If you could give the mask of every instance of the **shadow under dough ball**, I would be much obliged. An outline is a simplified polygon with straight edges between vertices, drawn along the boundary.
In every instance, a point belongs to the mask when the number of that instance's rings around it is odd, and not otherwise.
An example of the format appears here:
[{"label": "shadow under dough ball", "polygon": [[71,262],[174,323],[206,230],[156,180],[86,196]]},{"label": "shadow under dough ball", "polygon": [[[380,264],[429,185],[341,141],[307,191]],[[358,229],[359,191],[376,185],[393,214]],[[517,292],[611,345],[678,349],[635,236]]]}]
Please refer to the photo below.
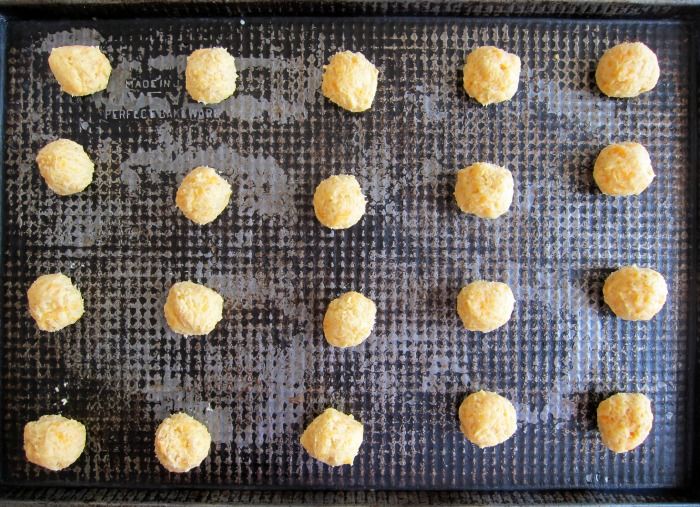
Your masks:
[{"label": "shadow under dough ball", "polygon": [[511,437],[517,429],[517,418],[515,408],[509,400],[495,393],[481,390],[466,397],[459,409],[460,426],[465,436],[473,443],[481,448],[494,446],[502,443]]},{"label": "shadow under dough ball", "polygon": [[237,71],[234,57],[230,55],[226,49],[220,47],[195,50],[187,59],[187,64],[185,74],[186,81],[185,85],[188,92],[193,99],[202,104],[215,104],[221,102],[231,96],[236,90]]},{"label": "shadow under dough ball", "polygon": [[155,439],[155,454],[162,465],[171,472],[178,473],[184,473],[200,465],[209,453],[211,445],[211,436],[206,426],[185,413],[176,413],[162,421],[157,429]]},{"label": "shadow under dough ball", "polygon": [[468,55],[463,70],[463,86],[468,95],[484,106],[509,100],[514,96],[518,89],[521,66],[520,57],[492,46],[483,46],[475,49]]},{"label": "shadow under dough ball", "polygon": [[86,96],[106,89],[108,84],[112,69],[108,59],[98,47],[74,45],[55,48],[51,51],[48,61],[51,70],[63,91],[73,96]]},{"label": "shadow under dough ball", "polygon": [[613,273],[606,279],[603,289],[604,300],[615,314],[624,320],[639,321],[647,321],[653,318],[664,306],[669,291],[664,277],[656,271],[648,268],[641,268],[633,265],[624,267]]},{"label": "shadow under dough ball", "polygon": [[324,69],[322,84],[322,91],[324,96],[339,106],[351,112],[363,112],[371,107],[377,90],[379,72],[373,64],[365,58],[364,54],[357,52],[343,51],[332,56],[329,63]]},{"label": "shadow under dough ball", "polygon": [[57,194],[63,196],[71,195],[82,191],[93,181],[94,165],[81,145],[67,139],[59,139],[49,143],[38,152],[36,160],[41,174],[49,188]]},{"label": "shadow under dough ball", "polygon": [[596,71],[596,82],[599,88],[605,95],[616,98],[632,98],[652,89],[656,86],[660,76],[660,70],[657,58],[654,52],[644,44],[640,42],[622,43],[607,50],[600,59]]},{"label": "shadow under dough ball", "polygon": [[331,466],[351,465],[358,453],[363,440],[363,425],[351,415],[347,415],[332,408],[328,408],[311,422],[302,435],[300,443],[309,454],[316,459]]},{"label": "shadow under dough ball", "polygon": [[627,452],[641,445],[650,433],[653,425],[653,415],[649,398],[642,394],[618,393],[601,402],[597,410],[597,417],[598,427],[604,444],[611,450],[617,453]]},{"label": "shadow under dough ball", "polygon": [[52,471],[62,470],[75,462],[81,455],[84,449],[86,441],[86,429],[82,423],[59,415],[44,415],[39,420],[26,423],[24,430],[24,448],[28,461]]}]

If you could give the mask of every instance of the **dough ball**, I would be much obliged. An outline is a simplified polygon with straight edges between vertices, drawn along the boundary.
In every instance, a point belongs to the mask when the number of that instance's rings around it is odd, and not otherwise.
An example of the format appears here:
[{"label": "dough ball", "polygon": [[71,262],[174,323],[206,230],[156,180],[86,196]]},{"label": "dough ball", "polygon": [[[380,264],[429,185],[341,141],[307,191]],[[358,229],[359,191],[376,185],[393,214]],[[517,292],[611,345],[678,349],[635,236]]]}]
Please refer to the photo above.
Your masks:
[{"label": "dough ball", "polygon": [[515,432],[517,428],[517,420],[515,408],[509,400],[495,393],[481,390],[466,397],[459,409],[459,416],[461,429],[466,437],[480,448],[495,446],[509,439]]},{"label": "dough ball", "polygon": [[164,308],[166,320],[173,331],[183,335],[204,335],[211,332],[222,318],[223,306],[223,298],[215,291],[205,286],[188,281],[175,283],[170,290]]},{"label": "dough ball", "polygon": [[59,273],[40,276],[30,287],[27,294],[30,314],[31,314],[40,330],[54,332],[74,323],[80,319],[84,312],[84,303],[80,292],[65,275]]},{"label": "dough ball", "polygon": [[514,308],[514,296],[508,285],[500,282],[476,281],[464,287],[460,292],[457,299],[457,311],[466,329],[473,331],[490,332],[504,325],[510,318]]},{"label": "dough ball", "polygon": [[646,149],[640,144],[633,142],[626,142],[618,144],[613,144],[603,149],[596,160],[593,174],[595,181],[603,193],[614,196],[621,196],[638,195],[649,186],[655,176],[652,166],[650,157]]},{"label": "dough ball", "polygon": [[211,437],[206,426],[185,413],[177,413],[163,420],[156,431],[155,442],[155,454],[159,461],[168,471],[176,473],[184,473],[200,465],[203,460],[208,456],[211,444]]},{"label": "dough ball", "polygon": [[351,415],[347,415],[329,407],[319,416],[314,419],[304,432],[300,440],[302,446],[314,458],[328,465],[337,466],[351,464],[358,453],[363,440],[363,425]]},{"label": "dough ball", "polygon": [[48,61],[51,70],[63,91],[73,96],[85,96],[106,89],[112,69],[108,59],[98,47],[74,45],[55,48],[51,51]]},{"label": "dough ball", "polygon": [[197,101],[204,104],[216,104],[231,96],[236,90],[237,73],[234,58],[222,47],[195,50],[187,59],[186,74],[186,88],[192,98]]},{"label": "dough ball", "polygon": [[668,292],[666,281],[661,274],[651,269],[638,267],[633,265],[624,267],[613,273],[607,279],[603,288],[604,300],[618,317],[631,321],[649,320],[655,316],[664,306]]},{"label": "dough ball", "polygon": [[618,393],[600,403],[597,410],[597,421],[603,443],[611,450],[617,453],[623,453],[631,450],[643,443],[652,429],[653,419],[650,400],[642,394]]},{"label": "dough ball", "polygon": [[491,46],[484,46],[476,49],[468,55],[463,71],[463,85],[468,95],[484,105],[506,101],[514,96],[518,88],[519,77],[521,69],[521,62],[518,56]]},{"label": "dough ball", "polygon": [[53,471],[61,470],[73,464],[80,456],[84,449],[86,441],[86,429],[82,423],[59,415],[44,415],[38,420],[27,423],[24,428],[24,447],[27,459],[32,463]]},{"label": "dough ball", "polygon": [[346,229],[356,224],[365,213],[366,203],[362,190],[356,178],[350,175],[339,175],[330,177],[319,184],[314,194],[313,203],[316,216],[323,225],[333,229]]},{"label": "dough ball", "polygon": [[510,171],[497,165],[486,163],[476,163],[459,171],[454,194],[460,209],[464,212],[483,218],[495,219],[507,212],[512,202],[514,190],[514,180]]},{"label": "dough ball", "polygon": [[375,324],[376,312],[376,306],[373,301],[357,292],[349,292],[344,294],[330,303],[326,312],[323,324],[325,337],[329,344],[342,348],[358,345],[368,338]]},{"label": "dough ball", "polygon": [[84,150],[82,146],[70,140],[64,139],[59,139],[48,144],[38,152],[36,159],[40,172],[50,189],[62,196],[74,194],[82,191],[93,181],[94,165]]},{"label": "dough ball", "polygon": [[221,214],[228,204],[232,193],[231,185],[217,174],[215,170],[209,167],[197,167],[186,175],[177,191],[176,204],[185,216],[197,224],[203,225],[212,222]]},{"label": "dough ball", "polygon": [[367,60],[363,54],[346,51],[337,53],[331,57],[329,64],[325,67],[322,84],[322,92],[330,100],[341,107],[352,112],[361,112],[370,108],[376,92],[379,72],[372,63]]},{"label": "dough ball", "polygon": [[633,43],[623,43],[613,47],[605,52],[599,62],[596,71],[596,82],[601,91],[610,97],[625,98],[635,97],[642,93],[653,89],[657,84],[660,74],[659,64],[655,53],[640,41]]}]

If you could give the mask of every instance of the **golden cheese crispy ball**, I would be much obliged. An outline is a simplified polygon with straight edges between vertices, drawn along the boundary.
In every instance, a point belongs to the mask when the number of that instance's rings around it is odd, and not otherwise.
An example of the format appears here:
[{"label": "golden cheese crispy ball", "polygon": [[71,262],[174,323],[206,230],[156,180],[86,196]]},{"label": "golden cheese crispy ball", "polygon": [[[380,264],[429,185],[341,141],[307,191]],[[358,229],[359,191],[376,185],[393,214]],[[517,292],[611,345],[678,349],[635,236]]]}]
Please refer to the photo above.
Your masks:
[{"label": "golden cheese crispy ball", "polygon": [[74,323],[80,319],[84,312],[84,303],[80,292],[65,275],[59,273],[41,276],[28,288],[28,303],[30,312],[40,330],[54,332]]},{"label": "golden cheese crispy ball", "polygon": [[194,100],[204,104],[216,104],[231,96],[236,90],[237,73],[234,58],[223,48],[218,47],[196,50],[187,58],[186,75],[186,89]]},{"label": "golden cheese crispy ball", "polygon": [[476,163],[459,171],[454,194],[460,209],[464,212],[483,218],[495,219],[507,212],[512,202],[514,190],[514,180],[510,171],[497,165],[486,163]]},{"label": "golden cheese crispy ball", "polygon": [[618,144],[613,144],[603,149],[596,160],[593,174],[595,181],[603,193],[614,196],[621,196],[638,195],[650,185],[655,175],[652,166],[650,157],[646,149],[641,144],[633,142],[625,142]]},{"label": "golden cheese crispy ball", "polygon": [[86,429],[82,423],[59,415],[44,415],[38,420],[27,423],[24,428],[24,448],[28,461],[45,468],[54,471],[62,470],[75,462],[83,452],[86,441]]},{"label": "golden cheese crispy ball", "polygon": [[231,185],[215,172],[213,168],[203,166],[195,168],[185,176],[176,194],[176,204],[185,216],[197,224],[204,225],[213,221],[221,214],[228,204],[232,193]]},{"label": "golden cheese crispy ball", "polygon": [[509,400],[495,393],[481,390],[466,397],[459,409],[460,427],[466,437],[480,448],[495,446],[509,439],[515,432],[517,428],[517,420],[515,408]]},{"label": "golden cheese crispy ball", "polygon": [[322,92],[330,100],[341,107],[352,112],[361,112],[370,108],[376,92],[378,80],[378,71],[373,64],[366,59],[363,54],[345,51],[337,53],[331,57],[329,64],[325,67],[322,84]]},{"label": "golden cheese crispy ball", "polygon": [[649,320],[655,316],[664,306],[668,292],[666,281],[660,273],[648,268],[641,268],[633,265],[624,267],[613,273],[606,279],[603,289],[604,300],[618,317],[631,321]]},{"label": "golden cheese crispy ball", "polygon": [[468,55],[463,71],[463,85],[468,95],[484,105],[506,101],[512,98],[517,92],[521,67],[521,62],[518,56],[491,46],[484,46],[476,49]]},{"label": "golden cheese crispy ball", "polygon": [[653,424],[653,416],[650,400],[642,394],[619,393],[601,402],[597,410],[597,420],[603,443],[611,450],[617,453],[623,453],[631,450],[642,444],[650,432]]},{"label": "golden cheese crispy ball", "polygon": [[59,139],[48,144],[37,153],[36,160],[42,176],[51,190],[60,195],[64,196],[74,194],[83,190],[93,181],[94,165],[84,150],[82,146],[68,139]]},{"label": "golden cheese crispy ball", "polygon": [[362,190],[356,178],[350,175],[339,175],[330,177],[319,184],[314,194],[313,203],[316,217],[323,225],[333,229],[346,229],[356,224],[365,213],[366,203]]},{"label": "golden cheese crispy ball", "polygon": [[469,330],[473,331],[490,332],[502,326],[510,319],[514,306],[514,295],[507,284],[499,282],[475,281],[464,287],[460,292],[457,299],[457,311],[465,327]]},{"label": "golden cheese crispy ball", "polygon": [[155,454],[159,461],[168,471],[176,473],[184,473],[200,465],[203,460],[208,456],[211,444],[211,437],[206,426],[185,413],[177,413],[163,420],[156,431],[155,442]]},{"label": "golden cheese crispy ball", "polygon": [[106,89],[112,69],[108,59],[98,47],[74,45],[55,48],[51,51],[48,61],[50,68],[63,91],[73,96],[85,96]]},{"label": "golden cheese crispy ball", "polygon": [[328,465],[337,466],[351,464],[358,453],[363,440],[363,425],[351,415],[347,415],[329,407],[320,415],[314,419],[304,432],[300,440],[302,446],[314,458]]},{"label": "golden cheese crispy ball", "polygon": [[652,89],[656,86],[660,75],[658,60],[654,52],[641,42],[623,43],[613,47],[605,52],[599,62],[596,71],[596,81],[598,86],[603,93],[611,97],[622,98],[630,98]]},{"label": "golden cheese crispy ball", "polygon": [[344,348],[357,345],[363,342],[371,333],[375,323],[376,313],[376,306],[373,301],[357,292],[349,292],[344,294],[330,303],[326,312],[323,324],[324,334],[329,344],[337,347]]},{"label": "golden cheese crispy ball", "polygon": [[223,298],[215,291],[205,286],[188,281],[175,283],[170,290],[164,308],[165,316],[169,326],[174,332],[185,335],[204,335],[210,333],[222,318],[223,306]]}]

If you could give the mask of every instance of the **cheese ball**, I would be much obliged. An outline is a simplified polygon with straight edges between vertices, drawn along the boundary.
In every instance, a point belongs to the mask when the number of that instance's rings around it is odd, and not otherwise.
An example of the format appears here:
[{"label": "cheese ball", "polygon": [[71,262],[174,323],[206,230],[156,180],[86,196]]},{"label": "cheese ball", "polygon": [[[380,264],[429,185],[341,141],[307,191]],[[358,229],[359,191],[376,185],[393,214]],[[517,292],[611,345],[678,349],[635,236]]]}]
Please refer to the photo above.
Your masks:
[{"label": "cheese ball", "polygon": [[457,177],[457,181],[454,194],[458,205],[463,212],[475,215],[481,218],[495,219],[507,212],[513,200],[514,182],[511,172],[503,167],[487,163],[476,163],[459,171]]},{"label": "cheese ball", "polygon": [[28,461],[45,468],[54,471],[62,470],[75,462],[83,452],[86,441],[86,429],[82,423],[59,415],[44,415],[38,420],[27,423],[24,428],[24,449]]},{"label": "cheese ball", "polygon": [[668,292],[666,281],[660,273],[648,268],[641,268],[633,265],[624,267],[613,273],[606,279],[603,289],[604,300],[616,315],[622,319],[636,321],[647,321],[654,317],[662,308],[665,304]]},{"label": "cheese ball", "polygon": [[322,91],[325,97],[346,110],[353,112],[361,112],[370,108],[376,92],[379,72],[374,65],[365,58],[363,54],[346,51],[337,53],[331,57],[329,64],[325,66],[322,84]]},{"label": "cheese ball", "polygon": [[466,397],[459,409],[460,427],[467,439],[481,448],[494,446],[504,442],[514,434],[517,428],[517,420],[515,408],[509,400],[495,393],[481,390]]},{"label": "cheese ball", "polygon": [[475,281],[462,288],[457,299],[457,311],[466,329],[473,331],[490,332],[504,325],[510,318],[514,308],[514,296],[508,285],[500,282]]},{"label": "cheese ball", "polygon": [[498,48],[490,46],[484,46],[476,49],[468,55],[463,70],[463,82],[464,88],[468,95],[483,105],[503,102],[512,98],[517,92],[521,67],[521,62],[518,56],[504,51]]},{"label": "cheese ball", "polygon": [[338,466],[348,464],[352,465],[354,459],[358,453],[363,440],[363,425],[351,415],[347,415],[332,408],[328,408],[320,415],[314,419],[304,432],[300,440],[301,445],[311,456],[320,461],[331,466]]},{"label": "cheese ball", "polygon": [[313,203],[316,217],[323,225],[332,229],[346,229],[356,224],[364,215],[366,207],[366,201],[356,177],[349,175],[338,175],[330,177],[319,184],[314,194]]},{"label": "cheese ball", "polygon": [[641,42],[622,43],[606,51],[601,58],[596,69],[596,82],[601,91],[608,96],[618,98],[630,98],[652,89],[656,86],[660,75],[660,70],[657,58],[653,51]]},{"label": "cheese ball", "polygon": [[223,308],[223,298],[215,291],[205,286],[188,281],[175,283],[170,290],[164,308],[165,315],[168,325],[174,332],[184,335],[204,335],[211,332],[222,318]]},{"label": "cheese ball", "polygon": [[176,473],[184,473],[200,465],[209,454],[211,443],[211,436],[206,426],[185,413],[177,413],[163,420],[156,431],[155,442],[155,454],[159,461],[168,471]]},{"label": "cheese ball", "polygon": [[176,196],[176,205],[188,219],[200,225],[205,225],[215,220],[223,211],[229,203],[232,192],[232,186],[225,180],[212,168],[204,166],[194,169],[186,175],[179,187]]},{"label": "cheese ball", "polygon": [[82,146],[68,139],[59,139],[48,144],[38,152],[36,159],[41,174],[50,189],[59,195],[64,196],[74,194],[82,191],[93,181],[94,165],[84,150]]},{"label": "cheese ball", "polygon": [[623,196],[638,195],[650,185],[655,176],[652,166],[650,157],[646,149],[641,144],[633,142],[626,142],[617,144],[613,144],[603,149],[596,159],[593,175],[595,180],[601,191],[605,194],[615,196]]},{"label": "cheese ball", "polygon": [[649,398],[642,394],[618,393],[600,403],[597,410],[597,421],[603,443],[611,450],[617,453],[623,453],[631,450],[642,444],[651,431],[653,423],[653,415]]},{"label": "cheese ball", "polygon": [[74,45],[55,48],[51,51],[48,61],[51,70],[63,91],[73,96],[86,96],[106,89],[112,69],[108,59],[98,47]]},{"label": "cheese ball", "polygon": [[84,313],[84,303],[79,289],[75,287],[67,276],[57,273],[58,274],[43,275],[33,282],[27,292],[29,310],[39,329],[43,331],[53,332],[58,331],[78,321]]},{"label": "cheese ball", "polygon": [[236,90],[237,73],[234,58],[223,48],[218,47],[195,50],[187,59],[186,73],[186,89],[193,99],[204,104],[216,104],[231,96]]},{"label": "cheese ball", "polygon": [[328,343],[336,347],[344,348],[354,346],[359,344],[369,337],[375,324],[376,312],[376,306],[373,301],[357,292],[349,292],[344,294],[330,303],[326,312],[323,324],[324,333]]}]

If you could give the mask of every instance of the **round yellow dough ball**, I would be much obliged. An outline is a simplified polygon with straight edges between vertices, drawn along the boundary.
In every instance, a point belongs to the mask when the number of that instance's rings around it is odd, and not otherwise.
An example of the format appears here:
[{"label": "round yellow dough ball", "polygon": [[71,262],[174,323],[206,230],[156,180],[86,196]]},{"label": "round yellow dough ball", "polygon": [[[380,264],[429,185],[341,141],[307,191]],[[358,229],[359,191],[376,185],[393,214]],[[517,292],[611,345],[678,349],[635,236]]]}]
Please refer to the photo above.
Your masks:
[{"label": "round yellow dough ball", "polygon": [[606,279],[603,289],[604,300],[616,315],[624,320],[641,321],[650,320],[660,311],[665,304],[668,292],[666,281],[660,273],[648,268],[641,268],[634,265],[624,267],[613,273]]},{"label": "round yellow dough ball", "polygon": [[54,471],[62,470],[75,462],[83,452],[86,441],[86,429],[82,423],[59,415],[44,415],[38,420],[27,423],[24,428],[24,448],[28,461],[45,468]]},{"label": "round yellow dough ball", "polygon": [[633,142],[625,142],[617,144],[613,144],[603,149],[596,160],[593,174],[595,181],[603,193],[614,196],[621,196],[638,195],[650,185],[655,175],[652,166],[650,157],[646,149],[641,144]]},{"label": "round yellow dough ball", "polygon": [[164,308],[166,320],[173,331],[183,335],[204,335],[211,332],[222,318],[223,308],[223,298],[215,291],[205,286],[188,281],[175,283],[170,290]]},{"label": "round yellow dough ball", "polygon": [[344,348],[357,345],[363,342],[371,333],[375,323],[376,313],[376,306],[373,301],[357,292],[349,292],[344,294],[330,303],[326,312],[323,324],[324,334],[329,344],[337,347]]},{"label": "round yellow dough ball", "polygon": [[361,112],[370,108],[376,92],[379,72],[374,65],[365,58],[363,54],[346,51],[337,53],[331,57],[329,64],[325,67],[322,84],[322,93],[330,100],[341,107],[352,112]]},{"label": "round yellow dough ball", "polygon": [[653,421],[653,415],[649,398],[642,394],[619,393],[610,397],[599,404],[597,411],[597,421],[603,443],[611,450],[617,453],[627,452],[642,444],[652,429]]},{"label": "round yellow dough ball", "polygon": [[313,203],[316,217],[323,225],[333,229],[346,229],[356,224],[364,215],[366,207],[366,201],[356,177],[349,175],[338,175],[330,177],[319,184],[314,194]]},{"label": "round yellow dough ball", "polygon": [[65,275],[59,273],[40,276],[30,287],[27,292],[29,311],[40,330],[54,332],[74,323],[80,319],[84,312],[84,303],[80,292]]},{"label": "round yellow dough ball", "polygon": [[177,191],[176,198],[176,204],[185,216],[197,224],[204,225],[213,221],[221,214],[228,204],[232,193],[232,189],[230,184],[209,167],[197,167],[187,174]]},{"label": "round yellow dough ball", "polygon": [[112,69],[108,59],[98,47],[74,45],[55,48],[51,51],[48,61],[51,70],[63,91],[73,96],[85,96],[106,89]]},{"label": "round yellow dough ball", "polygon": [[155,439],[155,454],[159,461],[168,471],[176,473],[184,473],[200,465],[203,460],[208,456],[211,444],[211,436],[206,426],[185,413],[177,413],[163,420],[157,429]]},{"label": "round yellow dough ball", "polygon": [[466,437],[480,448],[495,446],[509,439],[515,432],[517,428],[517,420],[515,408],[509,400],[495,393],[481,390],[466,397],[459,409],[460,427]]},{"label": "round yellow dough ball", "polygon": [[195,50],[187,59],[186,74],[186,88],[192,98],[197,101],[204,104],[216,104],[231,96],[236,90],[237,73],[234,58],[222,47]]},{"label": "round yellow dough ball", "polygon": [[457,299],[457,311],[466,329],[473,331],[490,332],[502,326],[510,319],[514,306],[514,296],[508,285],[500,282],[475,281],[462,288]]},{"label": "round yellow dough ball", "polygon": [[507,212],[512,202],[514,190],[514,180],[510,171],[497,165],[486,163],[476,163],[459,171],[454,194],[460,209],[464,212],[483,218],[495,219]]},{"label": "round yellow dough ball", "polygon": [[596,71],[596,81],[598,86],[603,93],[611,97],[622,98],[630,98],[652,89],[656,86],[660,75],[660,70],[657,58],[654,52],[640,41],[633,43],[623,43],[613,47],[605,52],[599,62]]},{"label": "round yellow dough ball", "polygon": [[521,62],[518,56],[504,51],[498,48],[490,46],[484,46],[476,49],[468,55],[463,71],[463,82],[464,88],[468,95],[484,105],[506,101],[512,98],[517,92],[521,67]]},{"label": "round yellow dough ball", "polygon": [[48,144],[38,152],[36,159],[40,172],[50,189],[59,195],[65,196],[81,192],[93,181],[94,165],[81,145],[70,140],[64,139],[59,139]]},{"label": "round yellow dough ball", "polygon": [[351,415],[347,415],[329,407],[320,415],[314,419],[304,432],[300,440],[302,446],[314,458],[328,465],[337,466],[351,464],[358,453],[363,440],[363,425]]}]

